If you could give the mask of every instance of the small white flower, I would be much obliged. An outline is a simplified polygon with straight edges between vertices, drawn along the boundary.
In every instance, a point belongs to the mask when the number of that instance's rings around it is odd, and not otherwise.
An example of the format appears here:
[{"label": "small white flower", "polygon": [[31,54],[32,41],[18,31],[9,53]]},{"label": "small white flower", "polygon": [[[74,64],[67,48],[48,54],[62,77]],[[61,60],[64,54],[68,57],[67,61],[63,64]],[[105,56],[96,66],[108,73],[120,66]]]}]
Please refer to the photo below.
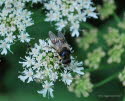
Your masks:
[{"label": "small white flower", "polygon": [[29,42],[30,41],[29,34],[27,33],[24,34],[23,32],[19,35],[18,36],[18,37],[22,43],[27,42]]},{"label": "small white flower", "polygon": [[67,25],[67,21],[60,20],[57,24],[56,22],[57,30],[60,31]]},{"label": "small white flower", "polygon": [[23,71],[23,75],[18,76],[18,78],[24,82],[25,82],[26,79],[28,79],[27,83],[31,82],[32,80],[33,82],[33,73],[32,69],[28,69],[30,70],[25,70]]},{"label": "small white flower", "polygon": [[10,35],[9,33],[5,39],[7,41],[5,42],[12,43],[15,41],[13,40],[17,38],[15,37],[17,36],[13,35],[13,33],[10,33]]},{"label": "small white flower", "polygon": [[79,35],[79,30],[78,32],[79,27],[79,23],[77,22],[78,23],[73,23],[71,27],[70,26],[70,31],[72,31],[72,35],[73,37],[76,36],[78,37]]},{"label": "small white flower", "polygon": [[24,67],[30,67],[35,64],[35,60],[29,56],[24,57],[26,58],[25,61],[26,62],[18,62],[24,65],[22,66]]},{"label": "small white flower", "polygon": [[39,91],[38,92],[38,93],[43,95],[43,97],[46,97],[47,93],[48,95],[49,96],[53,97],[53,91],[52,86],[55,85],[51,82],[49,83],[48,81],[44,81],[43,88],[43,90]]},{"label": "small white flower", "polygon": [[32,63],[34,64],[32,68],[34,69],[32,70],[40,69],[41,65],[42,66],[41,62],[37,62],[39,63]]},{"label": "small white flower", "polygon": [[72,56],[72,60],[69,66],[66,67],[66,69],[71,70],[76,73],[80,75],[83,75],[84,74],[83,69],[84,71],[83,64],[82,62],[75,61],[73,57]]},{"label": "small white flower", "polygon": [[74,37],[74,36],[78,37],[80,33],[79,32],[78,30],[73,30],[72,33],[72,37]]},{"label": "small white flower", "polygon": [[37,71],[35,75],[34,74],[34,79],[39,80],[43,80],[44,78],[44,73],[41,71]]},{"label": "small white flower", "polygon": [[52,72],[52,74],[51,72],[49,76],[50,80],[55,81],[58,79],[58,75],[57,72]]},{"label": "small white flower", "polygon": [[[0,36],[7,36],[5,35],[9,32],[7,32],[7,29],[5,25],[5,24],[0,21],[1,22],[0,27]],[[1,18],[0,16],[1,20],[3,19]]]},{"label": "small white flower", "polygon": [[65,84],[70,85],[72,83],[72,79],[73,79],[70,73],[67,73],[67,71],[64,71],[64,73],[61,73],[62,79],[62,80]]},{"label": "small white flower", "polygon": [[1,54],[4,55],[2,54],[6,55],[7,54],[7,50],[11,51],[10,50],[10,46],[11,44],[3,40],[4,41],[0,40],[0,44]]},{"label": "small white flower", "polygon": [[30,53],[28,54],[33,55],[35,56],[35,57],[39,55],[39,48],[35,47],[36,48],[32,48]]},{"label": "small white flower", "polygon": [[96,8],[91,7],[90,6],[88,10],[86,10],[86,14],[88,17],[92,17],[97,19],[98,17],[97,16],[93,11],[97,10],[96,9]]},{"label": "small white flower", "polygon": [[43,70],[44,74],[47,78],[48,75],[49,77],[52,72],[51,68],[47,68],[47,67],[46,65],[45,70]]}]

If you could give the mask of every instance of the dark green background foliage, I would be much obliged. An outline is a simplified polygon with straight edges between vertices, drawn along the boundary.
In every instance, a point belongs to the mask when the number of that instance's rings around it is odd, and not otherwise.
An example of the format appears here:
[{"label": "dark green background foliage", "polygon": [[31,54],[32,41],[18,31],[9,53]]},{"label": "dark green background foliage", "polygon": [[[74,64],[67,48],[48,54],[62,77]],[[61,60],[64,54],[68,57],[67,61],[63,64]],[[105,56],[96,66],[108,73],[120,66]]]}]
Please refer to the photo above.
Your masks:
[{"label": "dark green background foliage", "polygon": [[[42,95],[38,94],[36,91],[41,89],[43,87],[39,84],[33,83],[28,84],[23,82],[18,79],[19,71],[23,70],[22,69],[21,65],[19,64],[20,58],[25,56],[27,49],[28,51],[29,44],[22,44],[18,41],[16,44],[12,46],[12,48],[13,54],[10,53],[6,56],[0,56],[0,61],[1,59],[0,66],[0,101],[125,101],[124,93],[125,94],[124,89],[120,81],[116,78],[112,79],[115,73],[116,73],[123,69],[123,68],[125,64],[123,63],[119,64],[106,65],[106,63],[102,61],[103,66],[102,64],[100,68],[101,69],[93,70],[91,72],[91,82],[96,85],[93,90],[89,97],[85,98],[83,97],[79,98],[75,96],[75,94],[69,92],[64,84],[60,82],[57,82],[54,89],[54,98],[43,98]],[[38,42],[38,39],[43,39],[48,38],[48,31],[52,31],[56,33],[56,31],[53,23],[49,23],[44,21],[45,17],[44,10],[42,9],[42,5],[38,4],[33,5],[31,8],[29,4],[27,4],[27,9],[31,10],[33,13],[32,17],[35,23],[34,25],[28,28],[27,29],[27,30],[33,39],[30,44],[30,46],[33,46],[33,44]],[[109,16],[108,18],[104,20],[98,19],[88,20],[89,24],[82,23],[80,27],[86,29],[91,27],[89,25],[93,26],[97,28],[102,32],[104,33],[99,33],[99,36],[100,44],[104,42],[101,40],[101,36],[106,32],[106,28],[109,26],[115,26],[116,22],[113,16]],[[79,49],[77,43],[73,40],[76,38],[71,38],[68,31],[66,31],[66,37],[68,41],[72,46],[75,51],[75,55],[78,56],[78,60],[82,60],[84,62],[86,55],[86,53],[82,51],[84,50],[80,48]],[[116,13],[119,17],[122,17],[123,13],[125,10],[125,5],[124,7],[125,1],[123,0],[116,0],[115,2],[117,6]],[[103,5],[101,0],[92,0],[97,4]],[[89,70],[86,67],[85,68],[85,70]],[[97,48],[95,47],[97,46],[93,47],[91,48]],[[106,48],[105,46],[101,46]],[[88,51],[91,50],[90,48]],[[101,81],[106,80],[103,82]]]}]

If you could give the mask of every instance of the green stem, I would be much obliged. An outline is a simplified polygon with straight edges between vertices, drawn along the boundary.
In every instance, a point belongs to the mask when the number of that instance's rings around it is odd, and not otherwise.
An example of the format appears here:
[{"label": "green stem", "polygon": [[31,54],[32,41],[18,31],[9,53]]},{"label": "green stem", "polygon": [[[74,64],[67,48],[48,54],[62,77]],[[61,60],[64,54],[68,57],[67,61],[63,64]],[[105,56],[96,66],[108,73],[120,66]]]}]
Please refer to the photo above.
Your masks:
[{"label": "green stem", "polygon": [[95,88],[99,87],[109,82],[114,79],[118,76],[119,72],[118,72],[113,75],[98,83],[94,85],[94,89]]}]

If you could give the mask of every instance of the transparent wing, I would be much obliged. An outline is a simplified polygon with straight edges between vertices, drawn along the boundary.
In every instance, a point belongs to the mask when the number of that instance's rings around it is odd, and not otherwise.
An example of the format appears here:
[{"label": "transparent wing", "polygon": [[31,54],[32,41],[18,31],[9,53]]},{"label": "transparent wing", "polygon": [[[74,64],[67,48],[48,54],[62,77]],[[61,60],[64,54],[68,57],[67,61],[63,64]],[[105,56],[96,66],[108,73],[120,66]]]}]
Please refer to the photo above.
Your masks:
[{"label": "transparent wing", "polygon": [[65,40],[65,38],[64,33],[63,35],[60,31],[58,34],[58,37],[63,40]]},{"label": "transparent wing", "polygon": [[56,35],[52,32],[50,30],[49,35],[50,39],[54,45],[56,43],[58,39]]},{"label": "transparent wing", "polygon": [[61,51],[63,43],[62,44],[62,40],[61,42],[60,40],[54,33],[50,31],[49,34],[50,39],[54,46],[54,47],[58,52]]},{"label": "transparent wing", "polygon": [[60,40],[63,45],[62,47],[67,47],[67,49],[70,49],[70,47],[65,38],[64,34],[60,32],[58,34],[59,41]]}]

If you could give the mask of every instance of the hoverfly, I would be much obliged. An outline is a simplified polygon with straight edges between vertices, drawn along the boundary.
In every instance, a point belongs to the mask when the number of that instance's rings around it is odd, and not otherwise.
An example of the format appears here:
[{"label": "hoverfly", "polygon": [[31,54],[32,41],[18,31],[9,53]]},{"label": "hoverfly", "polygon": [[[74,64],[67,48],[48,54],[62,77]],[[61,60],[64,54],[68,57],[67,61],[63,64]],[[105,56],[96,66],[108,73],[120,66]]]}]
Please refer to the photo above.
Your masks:
[{"label": "hoverfly", "polygon": [[60,31],[57,36],[53,33],[51,32],[49,32],[49,36],[51,41],[53,45],[53,47],[57,52],[59,55],[59,57],[61,61],[64,65],[70,64],[71,61],[70,56],[71,52],[70,47],[66,40],[64,36]]}]

